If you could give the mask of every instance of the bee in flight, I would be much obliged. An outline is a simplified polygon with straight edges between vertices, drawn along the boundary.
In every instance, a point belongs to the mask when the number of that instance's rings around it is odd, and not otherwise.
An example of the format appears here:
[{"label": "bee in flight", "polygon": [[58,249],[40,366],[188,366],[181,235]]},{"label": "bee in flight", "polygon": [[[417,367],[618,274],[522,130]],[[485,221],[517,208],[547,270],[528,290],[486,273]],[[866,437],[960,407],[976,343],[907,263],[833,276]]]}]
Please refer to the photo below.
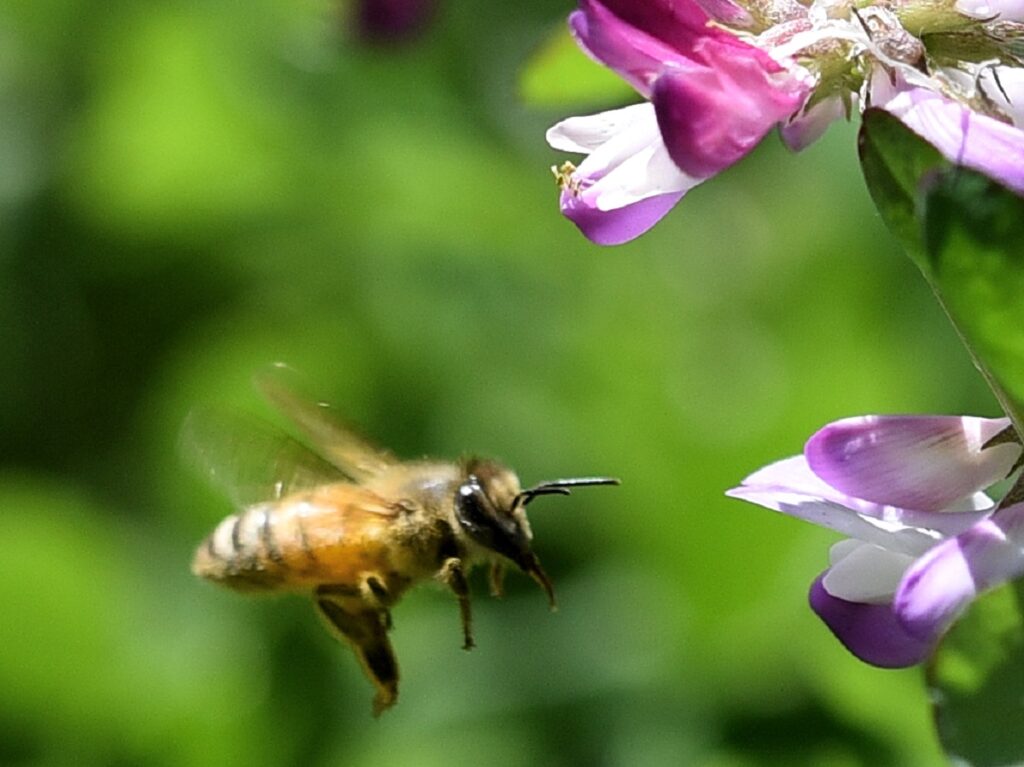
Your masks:
[{"label": "bee in flight", "polygon": [[515,473],[497,461],[470,457],[456,462],[425,460],[403,462],[358,436],[333,417],[329,407],[297,392],[290,369],[278,364],[255,379],[263,395],[311,442],[317,453],[285,435],[209,413],[192,413],[186,423],[182,439],[187,452],[213,479],[230,491],[240,511],[225,518],[197,548],[192,565],[193,574],[240,592],[311,592],[316,609],[331,629],[352,648],[375,690],[373,712],[376,716],[397,702],[399,667],[387,635],[392,626],[390,609],[410,587],[433,578],[451,590],[459,605],[464,649],[473,647],[468,573],[476,565],[489,565],[491,594],[501,596],[505,569],[510,562],[535,580],[545,591],[552,609],[556,608],[553,587],[532,549],[526,506],[539,495],[568,494],[573,487],[618,484],[618,479],[600,477],[551,480],[523,490]]}]

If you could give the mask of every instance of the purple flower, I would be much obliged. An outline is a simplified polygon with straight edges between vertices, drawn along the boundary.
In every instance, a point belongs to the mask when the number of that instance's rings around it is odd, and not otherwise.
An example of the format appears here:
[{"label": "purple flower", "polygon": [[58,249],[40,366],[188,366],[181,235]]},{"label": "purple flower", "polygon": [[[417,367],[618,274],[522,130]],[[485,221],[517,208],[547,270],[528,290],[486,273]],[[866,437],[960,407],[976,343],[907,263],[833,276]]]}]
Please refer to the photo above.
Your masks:
[{"label": "purple flower", "polygon": [[623,76],[649,103],[561,122],[548,131],[548,142],[555,148],[589,155],[577,169],[568,163],[556,172],[562,188],[561,209],[588,237],[602,244],[616,244],[634,238],[651,227],[692,187],[737,161],[754,147],[775,124],[787,118],[803,104],[811,84],[810,76],[795,63],[778,61],[767,52],[740,40],[734,34],[709,24],[710,16],[696,3],[665,0],[584,0],[570,18],[571,31],[585,51]]},{"label": "purple flower", "polygon": [[868,416],[842,420],[825,426],[809,439],[802,455],[779,461],[756,472],[726,494],[838,531],[847,537],[833,545],[829,553],[830,566],[812,583],[809,599],[812,608],[846,647],[861,660],[882,667],[905,667],[926,660],[942,634],[979,593],[1024,573],[1024,503],[998,509],[982,490],[1005,478],[1015,468],[1023,450],[1015,438],[1006,439],[1010,420],[935,416]]},{"label": "purple flower", "polygon": [[359,34],[365,40],[376,43],[389,43],[405,41],[416,37],[431,21],[436,11],[437,0],[359,0],[356,11],[356,23]]},{"label": "purple flower", "polygon": [[[808,7],[791,0],[582,0],[569,20],[572,33],[584,51],[625,78],[644,99],[645,103],[586,117],[573,117],[552,127],[547,140],[556,149],[588,155],[578,167],[569,162],[554,170],[561,189],[560,209],[589,238],[601,244],[619,244],[642,234],[664,216],[691,188],[741,159],[777,124],[788,146],[797,151],[816,140],[830,123],[866,106],[883,107],[940,150],[948,160],[979,170],[1024,194],[1024,70],[1020,66],[1017,23],[1024,14],[1024,0],[960,0],[954,5],[921,0],[851,4],[842,0],[813,0]],[[943,29],[943,35],[924,35],[929,30]]]}]

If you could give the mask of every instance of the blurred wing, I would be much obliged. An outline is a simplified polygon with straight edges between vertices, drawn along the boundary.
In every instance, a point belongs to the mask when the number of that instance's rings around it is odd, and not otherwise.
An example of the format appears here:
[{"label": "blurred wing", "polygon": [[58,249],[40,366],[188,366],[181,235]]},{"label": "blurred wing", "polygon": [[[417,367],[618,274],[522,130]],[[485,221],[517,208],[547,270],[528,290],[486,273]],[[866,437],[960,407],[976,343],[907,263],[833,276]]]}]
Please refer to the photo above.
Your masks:
[{"label": "blurred wing", "polygon": [[261,502],[276,500],[295,491],[346,481],[347,477],[334,466],[291,437],[263,423],[241,416],[207,410],[192,410],[186,420],[180,438],[180,448],[184,459],[226,493],[236,506],[240,508]]},{"label": "blurred wing", "polygon": [[282,364],[275,364],[254,377],[256,386],[269,402],[298,427],[324,457],[353,480],[361,482],[373,477],[399,462],[391,453],[368,442],[342,423],[328,404],[306,394],[303,380],[294,370]]}]

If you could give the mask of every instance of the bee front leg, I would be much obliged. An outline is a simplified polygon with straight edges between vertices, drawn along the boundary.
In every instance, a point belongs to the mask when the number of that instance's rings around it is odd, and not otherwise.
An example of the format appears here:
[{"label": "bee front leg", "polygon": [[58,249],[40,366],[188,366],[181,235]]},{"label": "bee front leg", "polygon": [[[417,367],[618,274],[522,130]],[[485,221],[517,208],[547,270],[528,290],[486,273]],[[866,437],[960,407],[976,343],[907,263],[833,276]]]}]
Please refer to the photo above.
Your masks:
[{"label": "bee front leg", "polygon": [[468,585],[463,568],[462,560],[456,557],[449,557],[444,562],[438,574],[439,579],[458,597],[464,640],[463,649],[468,650],[475,646],[471,630],[472,619]]},{"label": "bee front leg", "polygon": [[502,563],[495,561],[491,566],[489,573],[489,578],[490,592],[493,597],[500,598],[504,596],[504,587],[505,567]]}]

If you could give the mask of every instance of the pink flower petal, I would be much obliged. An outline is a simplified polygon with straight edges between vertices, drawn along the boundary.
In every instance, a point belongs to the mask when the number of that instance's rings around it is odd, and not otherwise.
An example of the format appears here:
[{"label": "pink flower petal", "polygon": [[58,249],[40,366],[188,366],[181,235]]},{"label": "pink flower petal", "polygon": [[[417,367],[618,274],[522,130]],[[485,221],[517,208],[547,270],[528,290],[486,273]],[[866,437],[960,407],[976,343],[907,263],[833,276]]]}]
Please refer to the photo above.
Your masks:
[{"label": "pink flower petal", "polygon": [[866,416],[837,421],[822,428],[808,440],[804,450],[808,464],[817,476],[844,494],[875,503],[889,504],[907,509],[936,512],[946,509],[1004,478],[1021,454],[1020,444],[1006,443],[982,449],[986,442],[1009,425],[1009,420],[948,416]]}]

